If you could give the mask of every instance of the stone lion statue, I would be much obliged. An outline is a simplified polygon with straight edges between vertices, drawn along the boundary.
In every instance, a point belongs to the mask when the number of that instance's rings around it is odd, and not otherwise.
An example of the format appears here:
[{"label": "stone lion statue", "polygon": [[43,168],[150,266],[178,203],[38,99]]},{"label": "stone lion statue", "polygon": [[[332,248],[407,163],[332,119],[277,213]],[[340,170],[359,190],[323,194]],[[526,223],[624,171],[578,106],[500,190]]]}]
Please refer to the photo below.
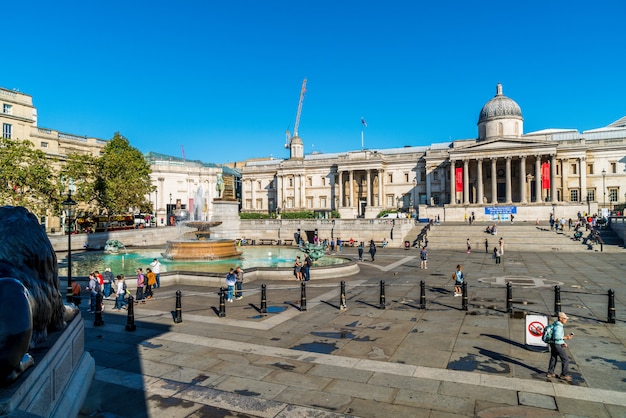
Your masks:
[{"label": "stone lion statue", "polygon": [[0,209],[0,382],[15,379],[23,369],[32,364],[32,358],[27,354],[27,350],[46,340],[49,332],[64,329],[67,318],[73,317],[77,310],[72,306],[65,307],[59,287],[56,254],[44,230],[34,215],[24,208],[6,206]]}]

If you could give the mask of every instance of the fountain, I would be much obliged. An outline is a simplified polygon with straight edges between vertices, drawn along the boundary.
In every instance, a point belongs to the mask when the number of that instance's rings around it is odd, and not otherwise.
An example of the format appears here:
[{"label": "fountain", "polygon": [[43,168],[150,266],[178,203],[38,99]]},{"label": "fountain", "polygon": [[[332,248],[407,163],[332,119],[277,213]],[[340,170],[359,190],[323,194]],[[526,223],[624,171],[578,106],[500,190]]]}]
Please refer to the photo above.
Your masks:
[{"label": "fountain", "polygon": [[182,240],[171,241],[167,241],[167,247],[163,255],[166,259],[175,261],[188,260],[214,260],[235,258],[239,258],[242,254],[237,250],[234,239],[211,239],[211,228],[222,224],[222,222],[196,221],[183,222],[183,226],[194,228],[197,230],[184,233]]}]

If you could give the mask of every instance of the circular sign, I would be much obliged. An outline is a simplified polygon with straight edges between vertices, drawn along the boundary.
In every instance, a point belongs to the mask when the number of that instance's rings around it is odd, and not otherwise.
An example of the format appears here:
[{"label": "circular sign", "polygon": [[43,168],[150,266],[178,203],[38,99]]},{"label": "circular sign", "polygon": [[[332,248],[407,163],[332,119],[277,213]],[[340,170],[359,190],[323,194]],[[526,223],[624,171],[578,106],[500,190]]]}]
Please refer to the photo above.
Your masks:
[{"label": "circular sign", "polygon": [[544,326],[545,325],[540,322],[534,321],[536,322],[531,322],[528,326],[528,330],[531,335],[535,337],[541,337],[543,334]]}]

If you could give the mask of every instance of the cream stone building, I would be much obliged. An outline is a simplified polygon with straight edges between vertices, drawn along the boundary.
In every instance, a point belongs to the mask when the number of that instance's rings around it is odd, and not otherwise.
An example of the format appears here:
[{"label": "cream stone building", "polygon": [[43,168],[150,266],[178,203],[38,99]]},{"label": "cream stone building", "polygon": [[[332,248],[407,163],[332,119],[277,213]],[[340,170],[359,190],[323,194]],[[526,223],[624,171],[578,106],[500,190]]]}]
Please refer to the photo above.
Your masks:
[{"label": "cream stone building", "polygon": [[337,210],[342,218],[374,217],[384,210],[396,210],[403,213],[419,213],[419,217],[459,220],[473,215],[478,219],[509,219],[512,214],[519,220],[546,219],[549,213],[572,218],[578,212],[594,213],[603,208],[610,209],[626,200],[626,117],[602,128],[582,132],[572,129],[550,129],[524,134],[522,112],[517,103],[503,94],[502,85],[498,83],[495,96],[484,105],[479,113],[477,137],[426,146],[389,149],[348,151],[341,153],[304,155],[302,138],[296,136],[290,140],[290,158],[251,161],[242,166],[242,210],[247,212],[322,211]]}]

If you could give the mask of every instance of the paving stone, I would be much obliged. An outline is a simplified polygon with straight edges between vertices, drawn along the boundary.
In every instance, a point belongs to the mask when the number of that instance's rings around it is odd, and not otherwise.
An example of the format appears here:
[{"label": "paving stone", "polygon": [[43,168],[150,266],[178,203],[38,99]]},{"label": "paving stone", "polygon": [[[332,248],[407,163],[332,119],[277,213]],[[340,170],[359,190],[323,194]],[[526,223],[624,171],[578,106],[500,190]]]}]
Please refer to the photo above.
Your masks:
[{"label": "paving stone", "polygon": [[290,386],[274,397],[274,400],[293,404],[304,405],[316,408],[319,408],[334,412],[340,413],[346,410],[352,399],[350,396],[316,390],[304,389],[298,387]]},{"label": "paving stone", "polygon": [[229,377],[215,385],[215,389],[240,394],[249,397],[260,397],[266,399],[272,399],[286,389],[287,385],[278,384],[265,381],[261,381],[253,379],[246,379],[238,377]]},{"label": "paving stone", "polygon": [[343,381],[333,380],[325,389],[325,391],[356,397],[363,399],[368,399],[387,403],[391,403],[398,389],[373,385],[350,381]]}]

